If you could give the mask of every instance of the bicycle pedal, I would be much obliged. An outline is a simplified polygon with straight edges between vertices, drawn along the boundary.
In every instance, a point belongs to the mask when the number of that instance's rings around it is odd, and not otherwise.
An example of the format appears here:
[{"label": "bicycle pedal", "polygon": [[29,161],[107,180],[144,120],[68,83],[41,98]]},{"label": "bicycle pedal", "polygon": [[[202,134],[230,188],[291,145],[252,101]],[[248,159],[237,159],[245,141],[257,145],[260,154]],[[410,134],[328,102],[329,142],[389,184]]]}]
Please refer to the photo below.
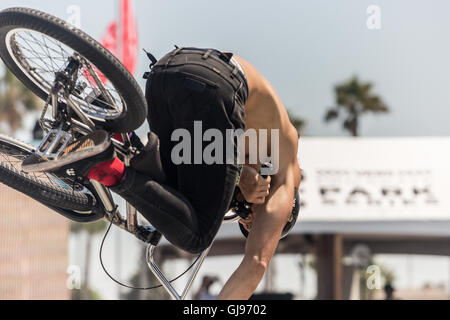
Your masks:
[{"label": "bicycle pedal", "polygon": [[39,172],[44,171],[47,162],[59,158],[63,154],[64,150],[72,138],[70,134],[64,131],[55,129],[50,131],[44,138],[41,142],[37,149],[25,159],[22,163],[22,170],[29,173],[34,172]]},{"label": "bicycle pedal", "polygon": [[62,130],[56,129],[52,129],[54,130],[49,131],[40,144],[36,150],[35,154],[47,160],[52,160],[56,159],[62,155],[65,148],[68,145],[72,138],[70,134]]}]

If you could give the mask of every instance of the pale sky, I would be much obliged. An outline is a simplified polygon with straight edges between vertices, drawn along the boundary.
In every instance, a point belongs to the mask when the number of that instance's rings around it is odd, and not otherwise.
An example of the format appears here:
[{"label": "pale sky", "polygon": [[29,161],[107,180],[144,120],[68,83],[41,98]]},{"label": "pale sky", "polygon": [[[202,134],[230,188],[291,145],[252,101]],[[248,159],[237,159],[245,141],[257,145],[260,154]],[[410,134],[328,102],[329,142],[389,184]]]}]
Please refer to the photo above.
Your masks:
[{"label": "pale sky", "polygon": [[[428,1],[410,0],[385,1],[377,0],[326,0],[304,1],[273,0],[219,1],[203,0],[175,1],[135,0],[135,10],[138,20],[140,47],[149,50],[159,58],[172,49],[174,44],[182,46],[202,46],[234,51],[254,64],[278,91],[286,106],[309,122],[305,134],[316,136],[345,135],[338,124],[327,125],[322,121],[326,108],[334,104],[333,86],[357,73],[362,80],[374,82],[376,93],[380,94],[391,109],[390,115],[368,116],[362,120],[361,131],[362,136],[433,136],[450,134],[448,119],[450,115],[449,102],[450,45],[448,41],[450,2],[443,0]],[[37,8],[66,19],[68,15],[66,11],[69,5],[75,4],[80,6],[82,28],[97,39],[101,37],[109,21],[116,15],[116,1],[61,0],[57,1],[27,0],[1,0],[0,9],[15,6],[25,6]],[[366,10],[371,3],[381,8],[381,30],[369,30],[366,26],[367,15]],[[149,64],[145,55],[141,51],[137,76],[142,86],[145,82],[140,78]]]},{"label": "pale sky", "polygon": [[[333,86],[355,75],[374,84],[375,92],[380,94],[391,110],[389,115],[369,116],[362,120],[361,136],[434,136],[450,134],[449,118],[450,114],[449,101],[450,45],[448,39],[450,28],[450,2],[443,0],[426,1],[410,0],[340,0],[289,1],[285,0],[233,0],[227,1],[195,0],[159,1],[135,0],[135,10],[138,20],[140,48],[145,48],[159,58],[172,49],[173,45],[211,47],[235,52],[255,65],[273,85],[288,108],[309,122],[305,133],[312,136],[346,136],[338,124],[327,125],[322,120],[327,108],[334,104]],[[116,15],[116,1],[68,0],[53,1],[31,0],[1,0],[0,9],[15,6],[33,7],[66,19],[68,6],[75,4],[80,6],[82,29],[97,39],[102,36],[107,25]],[[117,288],[102,272],[98,263],[97,252],[93,253],[95,285],[106,298],[115,298]],[[128,262],[134,260],[139,248],[126,234],[123,238],[122,281],[133,272]],[[240,258],[233,257],[226,260],[208,260],[203,272],[212,272],[219,268],[226,269],[223,278],[237,266]],[[367,7],[374,4],[381,8],[381,30],[367,30]],[[291,257],[289,271],[295,277],[279,279],[284,288],[293,290],[299,286],[295,257]],[[143,52],[140,52],[137,77],[142,87],[145,83],[141,76],[147,70],[148,62]],[[433,265],[442,265],[434,275],[448,281],[448,263],[442,259]],[[426,257],[422,269],[418,258],[416,269],[425,271],[416,280],[418,286],[425,280],[430,260]],[[71,241],[71,261],[77,263],[80,259],[77,244]],[[114,269],[114,258],[111,251],[106,255],[110,268]],[[408,277],[400,272],[400,283],[408,283]],[[306,295],[314,296],[314,285],[310,285]],[[171,271],[178,271],[182,266]]]}]

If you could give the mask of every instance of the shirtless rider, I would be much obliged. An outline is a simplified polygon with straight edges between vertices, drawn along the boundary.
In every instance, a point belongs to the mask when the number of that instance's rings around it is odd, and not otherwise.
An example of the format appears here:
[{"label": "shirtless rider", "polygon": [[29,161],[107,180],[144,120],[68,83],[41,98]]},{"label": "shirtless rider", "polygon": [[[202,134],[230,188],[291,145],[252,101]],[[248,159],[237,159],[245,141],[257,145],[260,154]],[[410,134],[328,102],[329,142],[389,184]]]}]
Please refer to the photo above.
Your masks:
[{"label": "shirtless rider", "polygon": [[[237,184],[246,201],[252,204],[252,213],[246,218],[239,221],[248,233],[243,260],[221,290],[218,299],[248,299],[258,286],[276,249],[283,229],[291,215],[293,201],[299,187],[301,174],[297,158],[298,134],[288,117],[287,112],[280,98],[271,85],[251,64],[237,55],[212,49],[188,48],[178,48],[166,55],[155,64],[148,75],[146,90],[146,98],[149,108],[148,119],[151,131],[148,135],[148,142],[126,167],[115,151],[110,138],[115,134],[97,130],[66,147],[63,156],[56,160],[39,160],[46,171],[57,171],[59,175],[69,172],[80,177],[96,180],[108,187],[130,203],[172,244],[191,253],[200,253],[211,245],[229,208]],[[272,165],[272,173],[260,174],[263,153],[268,154]],[[230,129],[245,131],[246,135],[229,135]],[[32,158],[23,162],[23,168],[35,165]],[[246,134],[250,131],[256,133],[256,141]],[[241,156],[240,150],[245,150],[245,157]],[[199,144],[198,135],[203,137]]]}]

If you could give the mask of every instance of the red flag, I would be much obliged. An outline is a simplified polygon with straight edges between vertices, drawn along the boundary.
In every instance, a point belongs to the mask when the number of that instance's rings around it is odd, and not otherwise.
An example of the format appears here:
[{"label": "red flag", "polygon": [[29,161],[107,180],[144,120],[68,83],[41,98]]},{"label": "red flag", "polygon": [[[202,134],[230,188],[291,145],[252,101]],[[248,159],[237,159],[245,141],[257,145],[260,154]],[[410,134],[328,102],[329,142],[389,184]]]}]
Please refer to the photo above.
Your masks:
[{"label": "red flag", "polygon": [[[133,15],[131,4],[131,0],[120,0],[119,17],[118,21],[112,21],[108,26],[105,34],[101,39],[101,44],[118,58],[124,65],[130,73],[134,75],[136,67],[137,61],[138,35],[136,21]],[[83,74],[90,80],[91,84],[95,86],[95,82],[92,78],[87,70],[83,70]],[[102,82],[105,83],[106,79],[104,75],[95,68],[97,74]]]},{"label": "red flag", "polygon": [[118,35],[118,49],[122,52],[118,52],[122,62],[132,75],[134,74],[136,66],[137,54],[138,38],[136,21],[133,14],[131,6],[131,0],[121,0],[120,8],[119,31],[122,33]]},{"label": "red flag", "polygon": [[116,34],[117,30],[117,24],[115,21],[110,23],[107,29],[106,33],[101,40],[101,44],[115,55],[117,55],[117,49],[116,51],[117,45],[117,38]]},{"label": "red flag", "polygon": [[114,21],[110,23],[105,34],[101,40],[101,44],[115,55],[124,65],[130,73],[134,75],[136,69],[137,59],[138,37],[137,25],[131,7],[131,0],[120,0],[119,17],[118,22]]},{"label": "red flag", "polygon": [[[114,21],[108,25],[107,31],[100,41],[102,45],[117,57],[117,23]],[[106,78],[98,69],[94,67],[94,69],[102,83],[106,83],[107,79]],[[89,70],[84,70],[83,73],[90,81],[90,83],[94,86],[95,82],[90,75],[88,71]]]}]

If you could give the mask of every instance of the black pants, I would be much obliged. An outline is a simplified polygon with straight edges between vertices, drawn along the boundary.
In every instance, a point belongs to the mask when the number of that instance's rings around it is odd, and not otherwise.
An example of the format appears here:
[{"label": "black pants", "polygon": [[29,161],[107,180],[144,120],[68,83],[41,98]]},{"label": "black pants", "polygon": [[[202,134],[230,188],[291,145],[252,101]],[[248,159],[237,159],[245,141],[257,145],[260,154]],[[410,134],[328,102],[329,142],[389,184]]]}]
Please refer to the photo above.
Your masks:
[{"label": "black pants", "polygon": [[[147,81],[146,96],[149,108],[149,122],[151,131],[159,138],[159,145],[152,140],[147,148],[147,161],[138,161],[139,165],[132,165],[127,169],[124,182],[112,189],[129,202],[158,230],[175,246],[192,253],[199,253],[211,245],[221,225],[224,215],[228,210],[235,186],[235,181],[238,169],[236,163],[236,140],[230,141],[234,146],[234,164],[219,163],[213,164],[194,164],[195,151],[194,146],[194,121],[201,121],[203,132],[209,129],[219,129],[226,143],[226,129],[245,129],[244,120],[244,105],[248,95],[248,88],[244,77],[232,63],[228,62],[230,56],[215,50],[185,48],[175,50],[162,58],[153,68]],[[177,129],[186,129],[192,138],[191,164],[174,164],[171,155],[173,147],[180,142],[171,140],[173,131]],[[203,143],[203,149],[208,143]]]}]

